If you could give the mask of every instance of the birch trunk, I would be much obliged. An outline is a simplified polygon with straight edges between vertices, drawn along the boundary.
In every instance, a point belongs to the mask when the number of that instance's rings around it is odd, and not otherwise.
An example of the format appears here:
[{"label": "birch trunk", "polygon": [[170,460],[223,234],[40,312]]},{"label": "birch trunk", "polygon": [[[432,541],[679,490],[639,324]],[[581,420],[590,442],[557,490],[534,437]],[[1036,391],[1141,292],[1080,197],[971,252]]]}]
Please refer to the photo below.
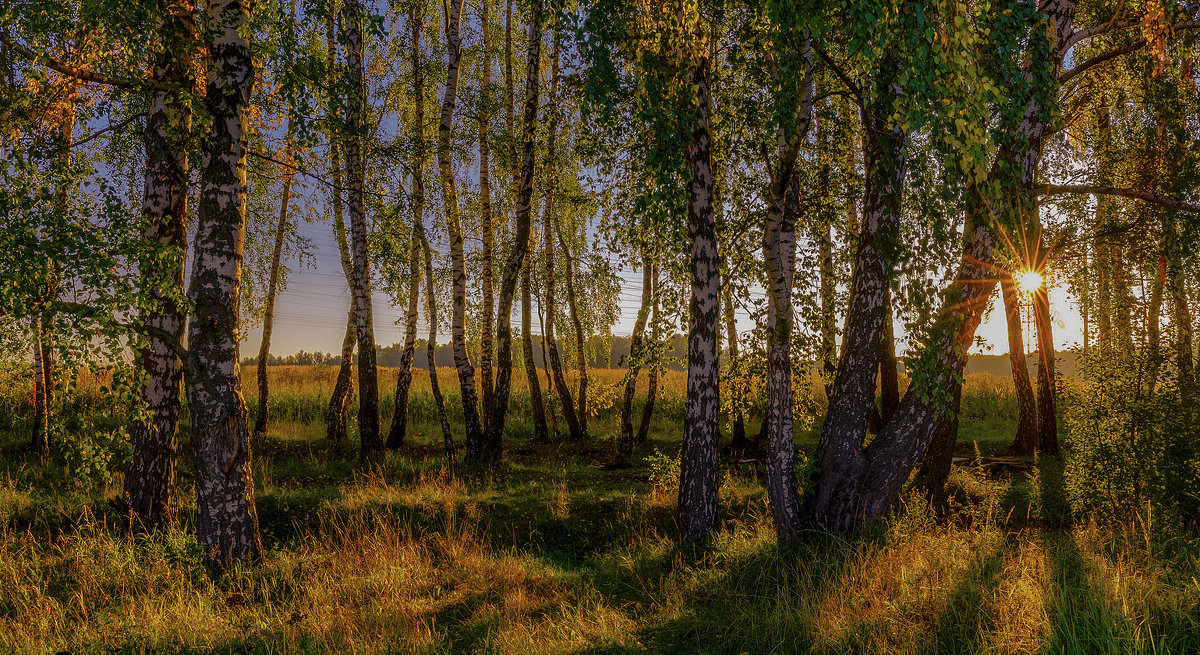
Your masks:
[{"label": "birch trunk", "polygon": [[[481,260],[482,325],[480,362],[483,412],[481,429],[486,437],[493,434],[488,428],[493,395],[493,312],[495,308],[495,300],[493,276],[493,254],[495,249],[494,230],[491,199],[489,137],[492,48],[489,36],[490,24],[488,0],[480,0],[480,16],[483,47],[483,61],[481,67],[481,84],[483,101],[479,113],[479,142],[478,147],[482,242]],[[485,459],[491,460],[500,452],[501,443],[489,443],[485,438],[483,453]],[[502,439],[501,433],[494,433],[496,437]]]},{"label": "birch trunk", "polygon": [[293,122],[290,118],[285,138],[284,158],[287,165],[284,168],[282,193],[279,218],[276,229],[269,275],[268,289],[264,311],[264,320],[257,365],[258,406],[253,435],[256,439],[262,436],[267,429],[269,406],[269,387],[267,369],[273,325],[274,306],[278,290],[283,246],[287,233],[290,196],[294,174],[292,152],[292,136]]},{"label": "birch trunk", "polygon": [[474,369],[468,355],[465,326],[467,285],[465,256],[456,183],[451,158],[451,132],[456,105],[462,47],[460,32],[461,13],[464,0],[447,0],[446,11],[447,76],[443,94],[437,141],[437,157],[441,180],[443,200],[450,240],[450,252],[452,268],[452,341],[455,364],[459,377],[464,414],[466,455],[469,460],[479,459],[482,454],[482,436],[475,390]]},{"label": "birch trunk", "polygon": [[[493,405],[489,409],[490,416],[484,456],[490,462],[499,458],[510,395],[512,371],[511,311],[519,276],[528,266],[532,211],[531,206],[534,181],[534,161],[537,131],[537,114],[539,98],[540,46],[542,35],[541,5],[537,2],[532,10],[528,39],[525,104],[523,119],[524,140],[521,167],[521,181],[517,197],[514,245],[507,258],[502,277],[497,318],[497,378]],[[528,303],[528,276],[526,272],[523,292],[524,302]],[[532,347],[527,350],[527,366],[532,363]],[[523,316],[523,328],[528,335],[529,321]],[[530,389],[537,383],[535,371]],[[539,405],[534,411],[536,416],[540,410]],[[541,424],[544,431],[544,416]]]},{"label": "birch trunk", "polygon": [[691,243],[691,297],[689,311],[687,397],[682,450],[678,508],[681,540],[686,542],[704,540],[717,524],[717,477],[715,451],[719,407],[718,382],[718,334],[720,275],[713,202],[713,182],[709,125],[710,106],[707,57],[691,64],[690,77],[696,93],[695,112],[685,153],[691,173],[688,189],[688,230]]},{"label": "birch trunk", "polygon": [[186,379],[194,450],[198,518],[196,528],[207,566],[221,571],[234,562],[251,563],[261,558],[263,552],[256,513],[247,413],[238,372],[238,306],[246,207],[246,156],[245,115],[255,77],[250,46],[245,37],[251,7],[237,0],[213,0],[208,4],[206,25],[212,60],[204,103],[212,123],[204,143],[200,198],[189,294],[194,308],[190,328]]},{"label": "birch trunk", "polygon": [[346,137],[344,143],[350,222],[354,283],[352,291],[355,303],[356,339],[359,347],[358,384],[359,400],[358,423],[361,447],[360,456],[364,458],[382,449],[379,420],[378,385],[371,290],[364,193],[365,173],[362,151],[366,133],[366,82],[363,58],[364,47],[361,28],[363,13],[359,0],[345,0],[343,7],[343,32],[346,45],[346,66],[350,76],[350,93],[345,108]]},{"label": "birch trunk", "polygon": [[[332,215],[335,238],[339,251],[341,265],[351,296],[347,317],[347,324],[341,348],[341,359],[338,375],[326,412],[326,435],[330,444],[339,446],[345,442],[347,434],[347,423],[351,404],[354,349],[357,341],[357,319],[353,294],[355,276],[346,233],[343,212],[343,183],[339,142],[340,136],[331,128],[328,132],[331,185],[329,202],[332,207]],[[326,21],[326,68],[334,72],[336,61],[335,16],[331,14]],[[331,126],[336,119],[336,110],[328,117]]]},{"label": "birch trunk", "polygon": [[[413,190],[410,196],[414,209],[413,232],[410,239],[409,262],[409,293],[405,329],[405,339],[399,365],[394,403],[394,417],[389,432],[386,445],[390,450],[403,447],[406,434],[409,393],[412,379],[420,293],[422,248],[420,235],[423,231],[424,190],[423,183],[424,156],[418,145],[418,154],[414,162]],[[411,30],[410,51],[414,76],[414,82],[411,100],[414,106],[414,123],[424,123],[424,75],[420,60],[421,21],[411,9],[408,16]],[[423,134],[423,127],[411,126],[412,133],[419,141]]]},{"label": "birch trunk", "polygon": [[561,357],[555,335],[556,305],[556,269],[554,235],[556,217],[555,194],[557,183],[557,154],[556,147],[558,127],[557,113],[559,74],[559,39],[556,37],[552,60],[551,85],[549,105],[551,109],[548,128],[545,192],[543,208],[543,239],[546,279],[545,323],[543,333],[547,351],[548,363],[553,374],[554,385],[558,393],[571,440],[580,441],[585,437],[575,407],[571,391],[564,376]]},{"label": "birch trunk", "polygon": [[632,417],[633,403],[638,378],[645,356],[643,345],[646,324],[650,313],[652,298],[652,273],[648,257],[643,253],[642,262],[642,291],[640,305],[633,329],[630,346],[630,352],[621,408],[621,437],[618,446],[618,456],[626,460],[632,456],[635,444]]},{"label": "birch trunk", "polygon": [[[942,308],[931,329],[929,341],[918,365],[926,367],[929,374],[914,378],[894,417],[865,449],[860,443],[850,444],[851,467],[843,466],[837,480],[826,480],[826,468],[819,474],[816,510],[809,516],[817,528],[839,531],[856,531],[869,519],[881,516],[889,507],[916,464],[924,454],[938,426],[953,407],[953,398],[960,390],[965,361],[988,298],[996,286],[995,251],[1001,243],[992,226],[995,220],[986,202],[976,197],[964,231],[964,252],[955,280],[945,292]],[[1032,207],[1033,180],[1041,155],[1048,113],[1032,95],[1020,126],[1001,147],[991,171],[992,180],[1008,175],[1017,197],[1006,200],[1010,216]],[[1047,59],[1036,64],[1046,67],[1052,80],[1060,69],[1058,54],[1073,33],[1075,0],[1049,0],[1040,7],[1047,16],[1052,43]],[[1026,72],[1027,85],[1033,86],[1033,72]],[[822,486],[835,492],[822,494]]]},{"label": "birch trunk", "polygon": [[[1057,417],[1055,359],[1049,301],[1048,285],[1042,284],[1033,295],[1033,304],[1038,352],[1038,384],[1037,423],[1038,445],[1040,452],[1055,456],[1059,456],[1059,446],[1057,428]],[[1043,237],[1039,219],[1034,218],[1038,226],[1037,263],[1037,272],[1045,278],[1046,274]],[[1035,217],[1038,210],[1035,203],[1034,207]]]},{"label": "birch trunk", "polygon": [[566,262],[564,269],[565,275],[565,287],[567,296],[569,316],[573,331],[575,344],[576,364],[579,376],[577,418],[579,425],[580,438],[584,439],[588,438],[587,421],[587,398],[589,381],[588,377],[586,344],[576,298],[573,272],[575,267],[576,259],[572,254],[557,224],[555,228],[558,234],[559,243],[562,248]]},{"label": "birch trunk", "polygon": [[163,20],[164,46],[152,69],[153,78],[174,88],[170,91],[155,91],[151,98],[144,138],[146,166],[142,213],[148,224],[143,238],[175,251],[175,257],[162,267],[142,264],[142,283],[148,287],[157,310],[143,313],[142,322],[154,329],[139,357],[147,376],[139,391],[139,400],[149,413],[147,422],[137,421],[130,426],[131,458],[124,482],[125,533],[134,534],[171,527],[177,523],[178,497],[175,481],[178,453],[177,428],[181,402],[183,363],[174,347],[182,345],[187,318],[186,305],[181,301],[184,293],[184,266],[187,245],[189,156],[191,137],[191,109],[180,96],[195,83],[184,46],[195,38],[195,4],[190,0],[173,3]]},{"label": "birch trunk", "polygon": [[635,441],[637,445],[647,442],[649,428],[653,415],[653,410],[656,398],[660,365],[658,353],[661,347],[659,329],[659,291],[658,266],[656,262],[650,262],[651,271],[650,275],[652,303],[650,321],[651,339],[654,357],[649,363],[647,394]]},{"label": "birch trunk", "polygon": [[1020,303],[1011,272],[1003,272],[1000,281],[1007,326],[1011,371],[1015,389],[1018,409],[1018,419],[1015,437],[1010,449],[1014,454],[1028,455],[1033,453],[1037,445],[1037,431],[1036,402],[1026,363],[1026,355],[1023,339]]}]

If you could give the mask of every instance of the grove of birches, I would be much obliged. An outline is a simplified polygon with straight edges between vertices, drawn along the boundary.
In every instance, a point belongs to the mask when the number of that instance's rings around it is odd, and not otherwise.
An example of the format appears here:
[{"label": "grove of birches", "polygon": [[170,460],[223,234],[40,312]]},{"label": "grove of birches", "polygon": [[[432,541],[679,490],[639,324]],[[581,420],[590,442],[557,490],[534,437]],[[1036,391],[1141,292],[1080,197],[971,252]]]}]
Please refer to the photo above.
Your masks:
[{"label": "grove of birches", "polygon": [[[441,0],[0,0],[0,648],[34,651],[473,652],[1193,652],[1200,647],[1200,381],[1196,327],[1200,286],[1200,5],[1180,0]],[[330,251],[341,290],[307,311],[345,325],[314,361],[288,365],[271,341],[290,282]],[[312,588],[360,579],[338,558],[369,558],[379,572],[409,546],[430,586],[402,574],[316,598]],[[1004,376],[969,372],[973,356],[1006,350]],[[986,343],[976,331],[994,313],[1007,323],[1007,343]],[[516,594],[541,598],[533,611],[511,609]]]}]

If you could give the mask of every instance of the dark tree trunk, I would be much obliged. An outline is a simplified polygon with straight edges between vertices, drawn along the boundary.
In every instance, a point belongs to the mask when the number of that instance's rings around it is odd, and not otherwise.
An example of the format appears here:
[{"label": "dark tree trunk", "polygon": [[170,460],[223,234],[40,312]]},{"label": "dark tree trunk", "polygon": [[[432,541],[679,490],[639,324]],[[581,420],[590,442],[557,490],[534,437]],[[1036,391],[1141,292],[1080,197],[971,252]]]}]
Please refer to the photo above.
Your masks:
[{"label": "dark tree trunk", "polygon": [[[491,198],[489,137],[492,49],[490,35],[489,0],[480,0],[480,18],[483,49],[483,61],[481,67],[481,85],[483,97],[478,116],[478,140],[480,200],[482,243],[481,262],[481,291],[482,299],[481,324],[480,376],[483,413],[481,429],[485,437],[482,449],[484,459],[492,461],[498,458],[501,446],[502,432],[490,431],[489,426],[493,404],[493,312],[495,308],[495,300],[493,274],[493,261],[495,245]],[[494,444],[489,441],[493,437],[498,440]]]},{"label": "dark tree trunk", "polygon": [[1022,331],[1019,296],[1010,271],[1001,272],[1001,289],[1006,317],[1010,362],[1018,409],[1018,419],[1015,437],[1010,449],[1014,454],[1027,455],[1034,453],[1037,443],[1037,423],[1035,398],[1026,363],[1026,357]]},{"label": "dark tree trunk", "polygon": [[[837,368],[836,285],[837,281],[834,267],[833,250],[832,224],[821,223],[818,228],[817,237],[820,265],[821,338],[821,370],[827,399],[831,396],[833,383]],[[851,213],[856,213],[855,201],[850,199]]]},{"label": "dark tree trunk", "polygon": [[238,372],[238,291],[240,287],[245,216],[246,178],[245,114],[255,77],[250,46],[245,37],[251,7],[236,0],[211,0],[206,25],[213,62],[204,103],[212,122],[205,143],[197,228],[189,294],[195,310],[189,328],[189,346],[186,379],[194,450],[198,516],[196,530],[207,565],[220,571],[234,562],[253,563],[263,554],[256,512],[247,413]]},{"label": "dark tree trunk", "polygon": [[[737,374],[741,366],[735,311],[731,287],[727,280],[722,291],[722,304],[724,325],[726,334],[727,348],[730,369]],[[746,434],[744,414],[740,404],[734,410],[731,440],[731,445],[734,450],[744,450],[750,446]],[[643,305],[648,309],[648,305],[644,300]]]},{"label": "dark tree trunk", "polygon": [[[522,261],[520,287],[521,299],[522,351],[534,425],[534,440],[540,442],[547,441],[548,437],[545,407],[534,352],[532,334],[531,252],[533,239],[532,229],[526,245],[526,256]],[[507,100],[505,104],[506,130],[509,169],[511,180],[511,192],[514,199],[520,196],[521,174],[516,155],[515,102],[515,84],[513,74],[512,42],[513,26],[513,0],[507,0],[505,26],[505,88]]]},{"label": "dark tree trunk", "polygon": [[443,201],[450,241],[450,251],[452,270],[452,310],[451,333],[455,364],[459,379],[464,413],[466,457],[471,461],[482,457],[482,436],[475,390],[474,368],[469,359],[465,327],[467,289],[465,253],[462,234],[457,189],[451,157],[451,133],[456,105],[462,49],[460,27],[463,0],[449,0],[445,7],[447,13],[446,18],[447,75],[442,101],[437,140],[437,156],[442,188]]},{"label": "dark tree trunk", "polygon": [[[883,515],[924,453],[959,389],[967,355],[987,301],[995,286],[995,250],[1001,244],[990,226],[995,221],[987,203],[977,197],[966,218],[963,256],[955,280],[945,294],[943,305],[931,329],[931,338],[917,367],[926,367],[930,374],[915,378],[893,418],[867,448],[861,448],[861,441],[843,441],[841,452],[845,455],[830,481],[825,459],[819,459],[818,492],[812,519],[816,527],[839,531],[857,531],[866,520]],[[1016,198],[1006,198],[1001,209],[1016,215],[1032,207],[1034,175],[1040,159],[1047,115],[1032,93],[1022,122],[1001,147],[991,171],[992,180],[1007,174],[1016,187]],[[1034,64],[1047,68],[1052,79],[1059,73],[1058,55],[1073,33],[1074,0],[1049,0],[1040,7],[1048,17],[1053,43],[1047,58]],[[852,308],[856,300],[852,298],[851,318],[861,315]],[[1033,74],[1027,73],[1027,84],[1033,85]],[[846,352],[851,351],[848,338]],[[842,366],[848,358],[844,352]]]},{"label": "dark tree trunk", "polygon": [[432,252],[422,225],[419,232],[425,263],[427,317],[429,328],[427,343],[427,364],[430,378],[431,390],[439,417],[447,460],[452,469],[455,464],[455,447],[443,396],[441,392],[436,363],[437,325],[437,309],[433,281]]},{"label": "dark tree trunk", "polygon": [[561,233],[561,229],[556,224],[555,228],[567,263],[564,268],[565,276],[565,285],[568,303],[569,315],[573,330],[575,344],[576,364],[579,376],[578,405],[576,412],[581,438],[588,438],[587,418],[588,377],[586,343],[577,305],[573,272],[577,261],[572,255],[567,243]]},{"label": "dark tree trunk", "polygon": [[1147,309],[1148,341],[1147,347],[1149,364],[1146,386],[1148,393],[1152,395],[1156,392],[1163,362],[1161,339],[1161,321],[1164,290],[1166,283],[1166,257],[1161,250],[1156,264],[1154,281],[1149,305]]},{"label": "dark tree trunk", "polygon": [[950,409],[941,419],[934,431],[927,450],[921,462],[917,475],[917,484],[935,497],[942,496],[952,467],[953,453],[958,438],[959,424],[959,413],[961,406],[962,387],[958,386],[955,391]]},{"label": "dark tree trunk", "polygon": [[625,379],[621,409],[621,433],[618,445],[618,456],[624,459],[630,458],[634,450],[634,430],[632,420],[633,403],[638,377],[645,357],[643,343],[646,324],[650,313],[652,293],[652,273],[648,258],[643,254],[642,263],[642,289],[641,300],[630,343],[630,353],[628,363],[628,372]]},{"label": "dark tree trunk", "polygon": [[[493,461],[499,458],[502,433],[505,425],[511,388],[512,360],[511,311],[519,276],[528,259],[532,210],[531,205],[534,180],[534,160],[537,126],[539,64],[542,33],[541,7],[539,3],[534,6],[529,27],[525,105],[524,110],[524,140],[520,184],[517,203],[514,245],[506,261],[502,277],[497,320],[497,361],[498,375],[495,390],[494,405],[489,408],[489,433],[485,442],[489,447],[484,454],[486,459]],[[523,321],[523,326],[528,332],[528,322]],[[533,382],[537,384],[535,370]]]},{"label": "dark tree trunk", "polygon": [[709,126],[708,59],[703,58],[691,64],[690,77],[696,93],[695,114],[685,155],[692,173],[688,188],[688,230],[691,243],[691,296],[689,312],[687,399],[682,447],[678,510],[681,541],[704,540],[717,524],[717,476],[715,454],[719,408],[718,379],[718,335],[720,275],[713,205],[713,183]]},{"label": "dark tree trunk", "polygon": [[887,306],[881,341],[880,380],[880,403],[881,421],[883,425],[891,420],[900,402],[898,363],[895,347],[894,324],[894,312],[891,297],[890,289],[888,289]]},{"label": "dark tree trunk", "polygon": [[[546,344],[548,360],[553,376],[554,386],[560,399],[564,418],[567,424],[571,440],[576,441],[582,440],[584,436],[571,392],[564,376],[561,357],[555,335],[556,299],[556,270],[554,237],[555,231],[555,191],[557,184],[557,155],[556,146],[558,126],[557,111],[551,111],[548,129],[545,192],[543,211],[543,227],[544,255],[546,272],[545,321],[543,333]],[[556,36],[554,52],[552,56],[551,86],[549,107],[557,107],[559,74],[559,41]]]},{"label": "dark tree trunk", "polygon": [[[422,246],[424,198],[423,176],[424,154],[419,150],[414,160],[414,179],[411,197],[414,210],[413,233],[410,240],[409,261],[409,292],[405,331],[405,340],[399,364],[393,421],[389,432],[386,446],[390,449],[402,448],[406,436],[408,399],[411,382],[417,329],[421,275]],[[411,9],[408,16],[411,30],[410,51],[414,73],[412,100],[417,118],[414,122],[424,123],[424,76],[420,61],[420,40],[422,23]],[[417,140],[423,139],[423,127],[411,126],[411,130]]]},{"label": "dark tree trunk", "polygon": [[1166,241],[1167,259],[1168,292],[1171,300],[1171,321],[1173,325],[1173,342],[1172,347],[1176,373],[1176,380],[1183,407],[1192,407],[1195,395],[1194,360],[1192,346],[1194,337],[1191,310],[1188,299],[1182,246],[1180,242],[1177,221],[1173,211],[1168,211],[1164,224],[1164,237]]},{"label": "dark tree trunk", "polygon": [[651,353],[654,357],[645,363],[649,366],[647,386],[647,394],[635,441],[637,445],[646,443],[656,398],[659,373],[659,351],[661,347],[658,322],[659,294],[658,265],[654,262],[650,262],[651,272],[650,277],[652,288],[652,302],[650,323],[651,327]]},{"label": "dark tree trunk", "polygon": [[379,423],[378,385],[371,291],[369,253],[364,197],[365,171],[362,154],[366,131],[366,82],[363,58],[364,48],[361,29],[363,14],[359,0],[344,0],[343,30],[346,47],[346,64],[351,82],[349,102],[345,105],[345,121],[347,133],[344,145],[349,196],[348,201],[351,229],[351,249],[355,282],[353,292],[357,325],[356,332],[359,355],[358,378],[359,405],[358,418],[361,448],[360,455],[365,458],[383,448]]},{"label": "dark tree trunk", "polygon": [[292,167],[292,132],[293,122],[290,118],[285,140],[284,157],[286,163],[282,180],[282,193],[279,219],[277,225],[268,280],[268,289],[265,303],[262,333],[257,364],[258,406],[253,435],[256,439],[262,436],[267,430],[269,406],[269,385],[267,371],[273,325],[274,306],[278,290],[283,246],[287,232],[289,207],[294,171]]},{"label": "dark tree trunk", "polygon": [[182,344],[187,321],[186,306],[179,299],[184,292],[184,264],[187,247],[189,152],[191,137],[191,111],[180,95],[194,83],[184,46],[195,38],[195,5],[189,0],[184,0],[164,14],[164,47],[153,68],[153,78],[174,88],[170,91],[156,91],[151,99],[144,139],[146,158],[145,187],[142,212],[148,223],[144,238],[179,253],[169,266],[142,265],[142,282],[148,289],[157,309],[142,314],[142,322],[153,330],[139,356],[147,377],[139,390],[139,400],[149,413],[148,422],[136,421],[130,426],[131,457],[124,483],[125,533],[134,534],[171,527],[177,523],[178,501],[175,479],[178,454],[177,426],[180,409],[183,363],[176,348]]},{"label": "dark tree trunk", "polygon": [[876,378],[880,363],[881,340],[889,302],[890,267],[883,250],[892,247],[896,238],[906,164],[907,133],[889,122],[895,100],[893,80],[898,71],[896,63],[885,56],[874,85],[875,98],[864,112],[864,157],[866,169],[863,213],[852,281],[842,351],[816,456],[819,471],[816,478],[815,493],[805,502],[810,527],[840,530],[850,526],[843,523],[856,515],[855,497],[868,463],[863,449],[869,419],[875,400]]},{"label": "dark tree trunk", "polygon": [[[343,273],[352,295],[347,317],[347,325],[341,349],[341,360],[338,375],[326,412],[326,433],[328,442],[337,447],[345,442],[353,387],[353,354],[357,339],[356,301],[353,296],[355,276],[346,233],[343,212],[341,163],[338,133],[331,128],[329,132],[329,161],[331,184],[329,203],[332,207],[332,216],[335,238],[338,247]],[[332,14],[326,20],[326,68],[334,72],[336,57],[335,18]],[[337,118],[335,110],[329,118],[331,126]]]},{"label": "dark tree trunk", "polygon": [[[1038,375],[1037,424],[1038,446],[1041,453],[1056,456],[1060,455],[1057,431],[1055,356],[1050,315],[1048,286],[1043,284],[1033,293],[1033,301],[1038,349]],[[1039,228],[1038,245],[1038,273],[1045,277],[1045,249]],[[1035,204],[1034,212],[1038,211]]]},{"label": "dark tree trunk", "polygon": [[50,397],[53,384],[52,357],[48,341],[49,330],[45,327],[49,321],[45,315],[39,315],[33,319],[34,336],[32,353],[34,368],[33,394],[34,398],[34,417],[32,435],[31,450],[38,455],[43,464],[48,461],[51,453],[50,420]]}]

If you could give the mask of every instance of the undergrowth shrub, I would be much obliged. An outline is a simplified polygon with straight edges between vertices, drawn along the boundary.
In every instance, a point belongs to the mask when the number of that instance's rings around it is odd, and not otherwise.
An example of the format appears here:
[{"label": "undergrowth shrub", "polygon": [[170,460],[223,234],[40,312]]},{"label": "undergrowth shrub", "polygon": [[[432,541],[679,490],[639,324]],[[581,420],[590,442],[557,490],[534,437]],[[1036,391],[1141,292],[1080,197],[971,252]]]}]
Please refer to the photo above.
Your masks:
[{"label": "undergrowth shrub", "polygon": [[1178,388],[1160,386],[1149,391],[1141,370],[1134,362],[1105,361],[1089,367],[1092,372],[1089,381],[1064,389],[1063,402],[1068,451],[1064,473],[1064,485],[1069,506],[1077,519],[1090,518],[1107,523],[1138,521],[1164,528],[1188,526],[1195,530],[1200,520],[1200,454],[1197,444],[1199,433],[1190,417],[1192,409],[1183,405]]}]

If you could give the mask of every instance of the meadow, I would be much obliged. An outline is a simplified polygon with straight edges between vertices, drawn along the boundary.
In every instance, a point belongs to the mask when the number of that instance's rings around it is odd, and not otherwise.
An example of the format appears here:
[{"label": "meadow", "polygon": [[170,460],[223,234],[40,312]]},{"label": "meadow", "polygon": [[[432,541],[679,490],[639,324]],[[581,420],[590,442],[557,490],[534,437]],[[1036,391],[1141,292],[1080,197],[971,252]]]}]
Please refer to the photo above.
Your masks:
[{"label": "meadow", "polygon": [[[1019,470],[991,470],[975,465],[1006,451],[1017,412],[1010,382],[984,373],[967,377],[958,452],[966,458],[951,474],[948,499],[936,504],[917,491],[906,492],[890,517],[853,542],[826,534],[789,549],[777,546],[757,462],[722,448],[721,529],[704,547],[681,547],[675,542],[673,472],[683,413],[683,374],[666,372],[649,441],[629,467],[609,467],[618,418],[614,405],[622,371],[595,371],[591,441],[535,443],[527,421],[528,394],[518,379],[504,461],[495,468],[447,467],[426,374],[417,371],[410,408],[409,445],[372,462],[359,463],[354,440],[337,450],[325,443],[323,414],[335,367],[272,367],[271,430],[253,447],[257,505],[267,556],[259,566],[212,579],[205,570],[191,527],[194,503],[187,431],[183,430],[179,481],[185,520],[177,531],[134,542],[122,539],[111,501],[121,493],[120,469],[89,483],[60,462],[44,466],[22,451],[29,432],[27,401],[18,385],[7,386],[0,442],[0,652],[68,652],[757,653],[811,652],[830,653],[1200,652],[1200,546],[1157,530],[1152,517],[1106,526],[1072,517],[1063,498],[1063,467],[1051,458],[1028,459]],[[98,379],[77,388],[63,412],[95,413]],[[390,419],[394,370],[381,370],[385,427]],[[812,420],[798,426],[800,450],[811,452],[819,425]],[[453,423],[458,398],[452,370],[440,372]],[[810,384],[808,406],[819,416],[823,393]]]}]

